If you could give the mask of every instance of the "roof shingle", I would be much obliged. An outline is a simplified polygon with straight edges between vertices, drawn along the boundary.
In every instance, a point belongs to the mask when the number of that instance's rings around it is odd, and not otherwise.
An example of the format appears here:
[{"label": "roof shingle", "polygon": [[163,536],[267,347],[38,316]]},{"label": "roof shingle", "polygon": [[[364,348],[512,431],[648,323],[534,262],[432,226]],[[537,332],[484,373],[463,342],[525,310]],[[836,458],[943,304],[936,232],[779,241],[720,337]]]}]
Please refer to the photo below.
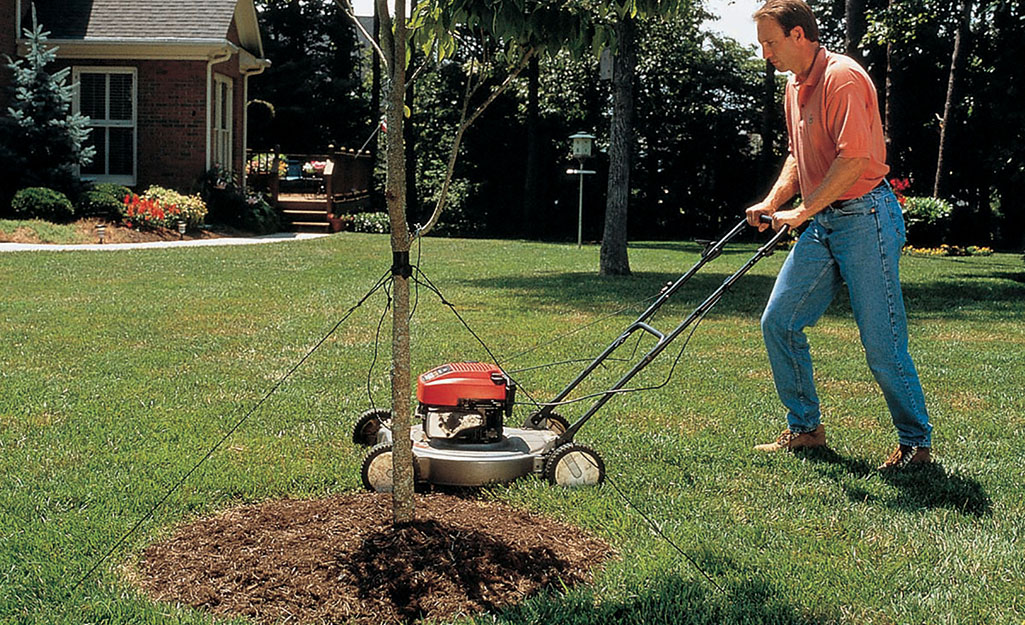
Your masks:
[{"label": "roof shingle", "polygon": [[[34,0],[39,21],[54,39],[128,38],[135,39],[226,39],[237,0],[178,0],[171,2],[167,0]],[[29,18],[22,23],[31,23]]]}]

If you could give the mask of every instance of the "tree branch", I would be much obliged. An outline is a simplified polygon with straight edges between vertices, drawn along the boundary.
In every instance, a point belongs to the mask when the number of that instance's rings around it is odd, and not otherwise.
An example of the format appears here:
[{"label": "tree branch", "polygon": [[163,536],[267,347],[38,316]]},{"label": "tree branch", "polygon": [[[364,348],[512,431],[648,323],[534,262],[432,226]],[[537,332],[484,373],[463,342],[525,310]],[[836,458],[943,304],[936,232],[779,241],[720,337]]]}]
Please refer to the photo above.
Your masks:
[{"label": "tree branch", "polygon": [[404,62],[404,59],[396,59],[395,54],[394,25],[387,4],[387,0],[375,0],[375,4],[377,15],[380,21],[381,41],[381,48],[385,64],[391,74],[391,69],[388,65],[388,59],[394,59],[396,63]]},{"label": "tree branch", "polygon": [[452,179],[460,145],[465,132],[469,127],[497,97],[503,93],[519,75],[535,54],[535,50],[531,49],[524,56],[514,71],[509,74],[500,86],[491,93],[488,98],[467,117],[470,97],[480,85],[470,87],[469,82],[472,78],[469,77],[460,120],[449,158],[445,179],[439,194],[434,211],[426,224],[411,234],[411,242],[418,237],[425,236],[436,224],[444,208]]},{"label": "tree branch", "polygon": [[387,70],[389,64],[388,59],[384,52],[372,35],[368,32],[355,14],[350,0],[335,0],[336,4],[353,23],[360,32],[368,41],[375,52],[381,60]]}]

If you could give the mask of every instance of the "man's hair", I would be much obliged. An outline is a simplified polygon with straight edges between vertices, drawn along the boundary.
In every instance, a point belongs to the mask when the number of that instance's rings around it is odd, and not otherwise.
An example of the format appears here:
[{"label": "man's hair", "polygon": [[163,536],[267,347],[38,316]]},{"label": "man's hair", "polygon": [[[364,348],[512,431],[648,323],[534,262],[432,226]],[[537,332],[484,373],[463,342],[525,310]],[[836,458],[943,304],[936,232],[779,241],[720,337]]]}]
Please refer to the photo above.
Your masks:
[{"label": "man's hair", "polygon": [[785,36],[789,36],[794,26],[801,26],[805,36],[810,42],[816,42],[820,39],[816,19],[810,7],[802,0],[768,0],[752,17],[756,21],[762,18],[772,18],[781,26]]}]

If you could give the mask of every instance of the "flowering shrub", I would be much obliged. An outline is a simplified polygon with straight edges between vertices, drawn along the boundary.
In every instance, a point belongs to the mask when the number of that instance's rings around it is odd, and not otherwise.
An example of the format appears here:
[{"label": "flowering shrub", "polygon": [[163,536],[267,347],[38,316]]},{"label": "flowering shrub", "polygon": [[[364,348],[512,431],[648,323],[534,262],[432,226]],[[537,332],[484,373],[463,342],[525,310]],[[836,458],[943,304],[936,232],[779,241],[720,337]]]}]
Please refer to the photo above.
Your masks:
[{"label": "flowering shrub", "polygon": [[353,216],[352,229],[355,232],[370,233],[386,233],[390,232],[390,222],[388,214],[384,212],[376,212],[374,213],[360,213]]},{"label": "flowering shrub", "polygon": [[311,175],[313,174],[322,175],[327,163],[326,161],[313,161],[304,162],[302,170],[304,174]]},{"label": "flowering shrub", "polygon": [[152,228],[165,226],[168,217],[176,217],[178,213],[177,206],[164,206],[157,199],[141,197],[136,194],[130,194],[125,197],[121,212],[122,220],[128,228]]},{"label": "flowering shrub", "polygon": [[[269,174],[273,173],[275,155],[271,153],[256,154],[247,162],[246,171],[247,175]],[[277,154],[277,169],[276,174],[280,177],[285,177],[287,174],[287,163],[286,156],[282,154]]]},{"label": "flowering shrub", "polygon": [[965,247],[943,244],[935,248],[916,248],[912,246],[906,246],[903,250],[905,254],[916,256],[989,256],[993,254],[993,249],[983,246],[967,246]]},{"label": "flowering shrub", "polygon": [[203,223],[208,211],[205,202],[197,195],[184,195],[172,190],[156,186],[151,186],[146,191],[143,197],[156,200],[165,206],[173,206],[178,210],[173,219],[168,219],[164,226],[175,228],[179,220],[186,222],[189,227],[193,227]]},{"label": "flowering shrub", "polygon": [[911,244],[926,247],[935,247],[945,240],[949,231],[949,223],[953,208],[949,202],[940,198],[925,196],[926,197],[906,196],[902,209],[907,228],[907,239]]},{"label": "flowering shrub", "polygon": [[281,225],[279,213],[259,194],[248,191],[228,172],[218,165],[206,172],[201,179],[202,188],[201,195],[210,210],[208,217],[209,222],[227,225],[259,234],[269,233],[278,231]]},{"label": "flowering shrub", "polygon": [[136,194],[126,195],[121,208],[121,216],[127,227],[152,228],[159,227],[176,228],[179,221],[185,221],[190,227],[202,223],[207,213],[206,204],[197,196],[188,196],[157,186],[151,186],[141,197]]},{"label": "flowering shrub", "polygon": [[910,181],[907,177],[902,179],[894,178],[889,180],[890,185],[898,201],[902,207],[906,204],[906,199],[904,192],[910,188]]}]

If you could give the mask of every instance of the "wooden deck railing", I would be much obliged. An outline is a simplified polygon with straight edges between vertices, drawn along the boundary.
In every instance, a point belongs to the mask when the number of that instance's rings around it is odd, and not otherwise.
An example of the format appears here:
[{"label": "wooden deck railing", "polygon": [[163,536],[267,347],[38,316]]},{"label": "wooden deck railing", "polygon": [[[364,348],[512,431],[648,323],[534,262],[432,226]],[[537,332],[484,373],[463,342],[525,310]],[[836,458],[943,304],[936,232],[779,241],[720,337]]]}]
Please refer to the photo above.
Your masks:
[{"label": "wooden deck railing", "polygon": [[296,212],[289,209],[289,203],[302,202],[308,214],[311,203],[323,202],[324,226],[334,223],[333,216],[362,212],[370,209],[370,194],[373,164],[369,155],[343,149],[327,154],[282,154],[275,150],[250,150],[247,156],[247,184],[257,190],[265,192],[269,195],[271,203],[286,214]]}]

